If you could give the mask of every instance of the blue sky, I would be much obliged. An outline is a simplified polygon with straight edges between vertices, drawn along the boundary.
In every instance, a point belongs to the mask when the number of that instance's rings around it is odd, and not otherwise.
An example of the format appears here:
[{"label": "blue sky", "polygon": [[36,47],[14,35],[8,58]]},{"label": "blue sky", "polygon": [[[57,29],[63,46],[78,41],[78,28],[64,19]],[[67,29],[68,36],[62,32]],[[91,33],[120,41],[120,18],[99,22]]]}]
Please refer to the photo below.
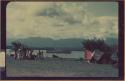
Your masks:
[{"label": "blue sky", "polygon": [[118,4],[115,2],[12,2],[8,4],[7,9],[7,38],[18,38],[37,37],[47,37],[55,39],[66,38],[91,38],[95,37],[99,38],[114,37],[118,37]]}]

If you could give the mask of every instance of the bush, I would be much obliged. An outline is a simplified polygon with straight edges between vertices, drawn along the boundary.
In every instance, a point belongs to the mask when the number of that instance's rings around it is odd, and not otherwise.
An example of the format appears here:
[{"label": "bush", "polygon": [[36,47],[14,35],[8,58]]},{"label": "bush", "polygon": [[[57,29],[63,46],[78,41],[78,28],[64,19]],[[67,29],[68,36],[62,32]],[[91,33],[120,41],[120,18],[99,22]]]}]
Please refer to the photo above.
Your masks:
[{"label": "bush", "polygon": [[52,55],[53,58],[60,58],[56,55]]},{"label": "bush", "polygon": [[82,56],[80,59],[79,57],[79,61],[83,61],[83,60]]},{"label": "bush", "polygon": [[[83,44],[84,48],[93,52],[93,51],[97,49],[103,52],[104,52],[104,56],[103,54],[102,56],[98,62],[99,63],[107,63],[105,64],[110,63],[111,59],[111,56],[113,52],[112,47],[107,44],[106,43],[103,39],[98,39],[94,38],[96,39],[90,39],[92,40],[89,39],[84,41]],[[93,57],[93,59],[94,59],[94,58]]]}]

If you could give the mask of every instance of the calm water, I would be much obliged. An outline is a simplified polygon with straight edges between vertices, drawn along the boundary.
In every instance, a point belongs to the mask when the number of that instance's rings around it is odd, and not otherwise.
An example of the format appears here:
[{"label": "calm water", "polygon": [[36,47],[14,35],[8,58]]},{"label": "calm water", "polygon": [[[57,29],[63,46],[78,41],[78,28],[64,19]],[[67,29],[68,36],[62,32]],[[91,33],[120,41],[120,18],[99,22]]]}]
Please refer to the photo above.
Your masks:
[{"label": "calm water", "polygon": [[83,56],[83,51],[72,51],[71,54],[62,54],[54,53],[52,54],[48,53],[44,54],[46,58],[47,57],[52,57],[52,55],[56,55],[63,58],[83,58],[84,54]]}]

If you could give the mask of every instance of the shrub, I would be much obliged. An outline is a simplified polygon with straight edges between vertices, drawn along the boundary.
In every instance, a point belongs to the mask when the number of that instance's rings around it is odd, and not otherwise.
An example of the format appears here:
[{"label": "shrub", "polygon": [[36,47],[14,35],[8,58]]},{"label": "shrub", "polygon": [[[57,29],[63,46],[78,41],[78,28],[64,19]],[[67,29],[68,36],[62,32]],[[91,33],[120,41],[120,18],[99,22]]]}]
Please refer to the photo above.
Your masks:
[{"label": "shrub", "polygon": [[80,59],[79,57],[79,61],[83,61],[83,60],[82,56]]},{"label": "shrub", "polygon": [[60,58],[56,55],[52,55],[53,58]]},{"label": "shrub", "polygon": [[103,39],[98,39],[94,38],[96,39],[90,39],[92,40],[88,39],[86,40],[82,43],[85,49],[92,51],[92,52],[97,49],[105,53],[101,56],[101,57],[98,63],[107,63],[105,64],[110,63],[111,59],[111,56],[113,52],[112,47],[107,44],[106,43]]}]

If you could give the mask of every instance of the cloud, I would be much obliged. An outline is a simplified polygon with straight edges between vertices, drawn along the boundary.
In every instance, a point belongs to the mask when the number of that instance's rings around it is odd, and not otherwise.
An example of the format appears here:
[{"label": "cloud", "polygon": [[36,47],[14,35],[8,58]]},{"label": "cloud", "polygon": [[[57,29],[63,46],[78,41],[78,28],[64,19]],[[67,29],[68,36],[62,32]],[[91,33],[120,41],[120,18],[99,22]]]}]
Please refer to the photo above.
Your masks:
[{"label": "cloud", "polygon": [[51,7],[43,9],[45,10],[39,11],[36,13],[36,16],[45,16],[52,17],[65,15],[65,14],[62,10],[58,8],[58,5],[57,7],[53,6]]},{"label": "cloud", "polygon": [[110,15],[104,16],[96,16],[91,13],[87,11],[87,6],[85,5],[90,3],[75,3],[71,2],[67,3],[63,2],[43,2],[39,3],[35,2],[35,3],[30,2],[24,3],[26,2],[12,2],[8,5],[7,10],[7,37],[12,38],[17,38],[36,37],[48,37],[56,39],[63,38],[91,38],[96,37],[100,38],[111,37],[118,37],[118,17],[116,16],[108,16]]},{"label": "cloud", "polygon": [[[67,8],[61,5],[55,5],[57,4],[53,5],[50,7],[48,7],[43,10],[36,12],[36,14],[34,15],[38,16],[42,16],[49,17],[55,19],[61,20],[61,22],[64,22],[72,25],[75,24],[80,24],[81,22],[81,21],[75,18],[74,15],[74,14],[77,14],[72,12],[71,14],[71,12],[67,12],[65,8]],[[76,16],[77,15],[75,15],[75,16]]]}]

